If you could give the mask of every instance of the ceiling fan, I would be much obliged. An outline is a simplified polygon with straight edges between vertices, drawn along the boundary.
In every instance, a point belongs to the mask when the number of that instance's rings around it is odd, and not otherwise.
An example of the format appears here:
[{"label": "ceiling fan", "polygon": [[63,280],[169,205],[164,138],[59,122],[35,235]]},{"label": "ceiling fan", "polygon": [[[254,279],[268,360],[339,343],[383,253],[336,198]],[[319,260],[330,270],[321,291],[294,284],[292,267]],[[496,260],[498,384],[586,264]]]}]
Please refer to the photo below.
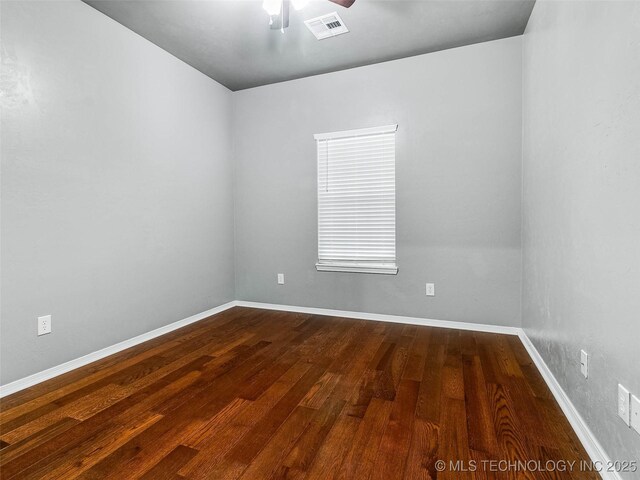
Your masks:
[{"label": "ceiling fan", "polygon": [[[289,26],[289,12],[290,4],[292,4],[295,10],[300,10],[306,6],[309,0],[263,0],[263,9],[270,15],[270,28],[273,30],[280,30],[282,31]],[[356,1],[354,0],[328,0],[343,7],[348,8]]]}]

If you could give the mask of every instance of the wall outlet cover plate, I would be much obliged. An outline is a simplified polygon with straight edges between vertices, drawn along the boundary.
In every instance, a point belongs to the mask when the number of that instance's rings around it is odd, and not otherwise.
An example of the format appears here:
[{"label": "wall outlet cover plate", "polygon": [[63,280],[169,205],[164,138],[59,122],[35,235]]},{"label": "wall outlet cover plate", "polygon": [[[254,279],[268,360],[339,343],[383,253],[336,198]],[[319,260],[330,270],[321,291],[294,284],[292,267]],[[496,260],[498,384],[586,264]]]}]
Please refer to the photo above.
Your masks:
[{"label": "wall outlet cover plate", "polygon": [[38,336],[39,336],[51,333],[51,324],[52,322],[51,315],[45,315],[47,316],[42,316],[37,318],[38,324]]},{"label": "wall outlet cover plate", "polygon": [[589,369],[588,360],[588,354],[583,350],[581,350],[580,365],[582,375],[586,378],[588,378],[588,367]]},{"label": "wall outlet cover plate", "polygon": [[630,392],[622,385],[618,383],[618,415],[624,422],[628,427],[630,424]]},{"label": "wall outlet cover plate", "polygon": [[630,419],[630,425],[636,432],[640,434],[640,399],[634,395],[631,398],[631,403],[630,412],[631,410]]}]

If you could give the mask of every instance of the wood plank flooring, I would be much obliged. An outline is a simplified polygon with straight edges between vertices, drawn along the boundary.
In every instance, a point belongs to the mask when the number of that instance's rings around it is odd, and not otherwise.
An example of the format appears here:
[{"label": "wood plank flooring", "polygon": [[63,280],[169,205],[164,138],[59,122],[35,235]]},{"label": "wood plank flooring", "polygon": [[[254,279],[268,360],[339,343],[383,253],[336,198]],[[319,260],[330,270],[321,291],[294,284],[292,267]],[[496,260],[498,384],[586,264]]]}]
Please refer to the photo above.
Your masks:
[{"label": "wood plank flooring", "polygon": [[[98,479],[355,479],[599,479],[596,473],[538,471],[501,467],[498,461],[588,461],[587,455],[517,337],[237,307],[0,400],[0,478],[5,479],[67,478]],[[439,473],[437,461],[446,461],[446,468]]]}]

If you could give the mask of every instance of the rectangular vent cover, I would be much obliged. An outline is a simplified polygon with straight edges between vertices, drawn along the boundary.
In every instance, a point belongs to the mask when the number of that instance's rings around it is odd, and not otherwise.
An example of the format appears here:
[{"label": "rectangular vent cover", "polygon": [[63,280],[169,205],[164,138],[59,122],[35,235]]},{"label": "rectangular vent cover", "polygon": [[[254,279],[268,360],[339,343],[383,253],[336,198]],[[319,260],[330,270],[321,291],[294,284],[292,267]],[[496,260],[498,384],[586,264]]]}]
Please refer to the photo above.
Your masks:
[{"label": "rectangular vent cover", "polygon": [[344,23],[337,13],[337,11],[329,14],[318,17],[305,21],[305,24],[316,37],[319,40],[335,36],[349,32],[348,28],[344,24]]}]

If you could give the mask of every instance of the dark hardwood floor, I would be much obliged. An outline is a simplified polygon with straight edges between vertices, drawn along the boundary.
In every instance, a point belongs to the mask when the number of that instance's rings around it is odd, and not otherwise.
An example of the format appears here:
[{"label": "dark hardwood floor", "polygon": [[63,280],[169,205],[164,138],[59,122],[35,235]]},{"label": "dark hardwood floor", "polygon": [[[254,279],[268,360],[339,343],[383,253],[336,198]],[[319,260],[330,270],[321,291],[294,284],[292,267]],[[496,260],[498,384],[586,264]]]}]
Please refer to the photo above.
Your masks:
[{"label": "dark hardwood floor", "polygon": [[[518,338],[511,336],[243,308],[235,308],[2,399],[0,416],[1,478],[222,479],[304,478],[309,479],[508,479],[599,478],[596,473],[536,471],[500,466],[498,460],[588,461],[586,454]],[[438,460],[446,461],[446,469],[437,472]]]}]

